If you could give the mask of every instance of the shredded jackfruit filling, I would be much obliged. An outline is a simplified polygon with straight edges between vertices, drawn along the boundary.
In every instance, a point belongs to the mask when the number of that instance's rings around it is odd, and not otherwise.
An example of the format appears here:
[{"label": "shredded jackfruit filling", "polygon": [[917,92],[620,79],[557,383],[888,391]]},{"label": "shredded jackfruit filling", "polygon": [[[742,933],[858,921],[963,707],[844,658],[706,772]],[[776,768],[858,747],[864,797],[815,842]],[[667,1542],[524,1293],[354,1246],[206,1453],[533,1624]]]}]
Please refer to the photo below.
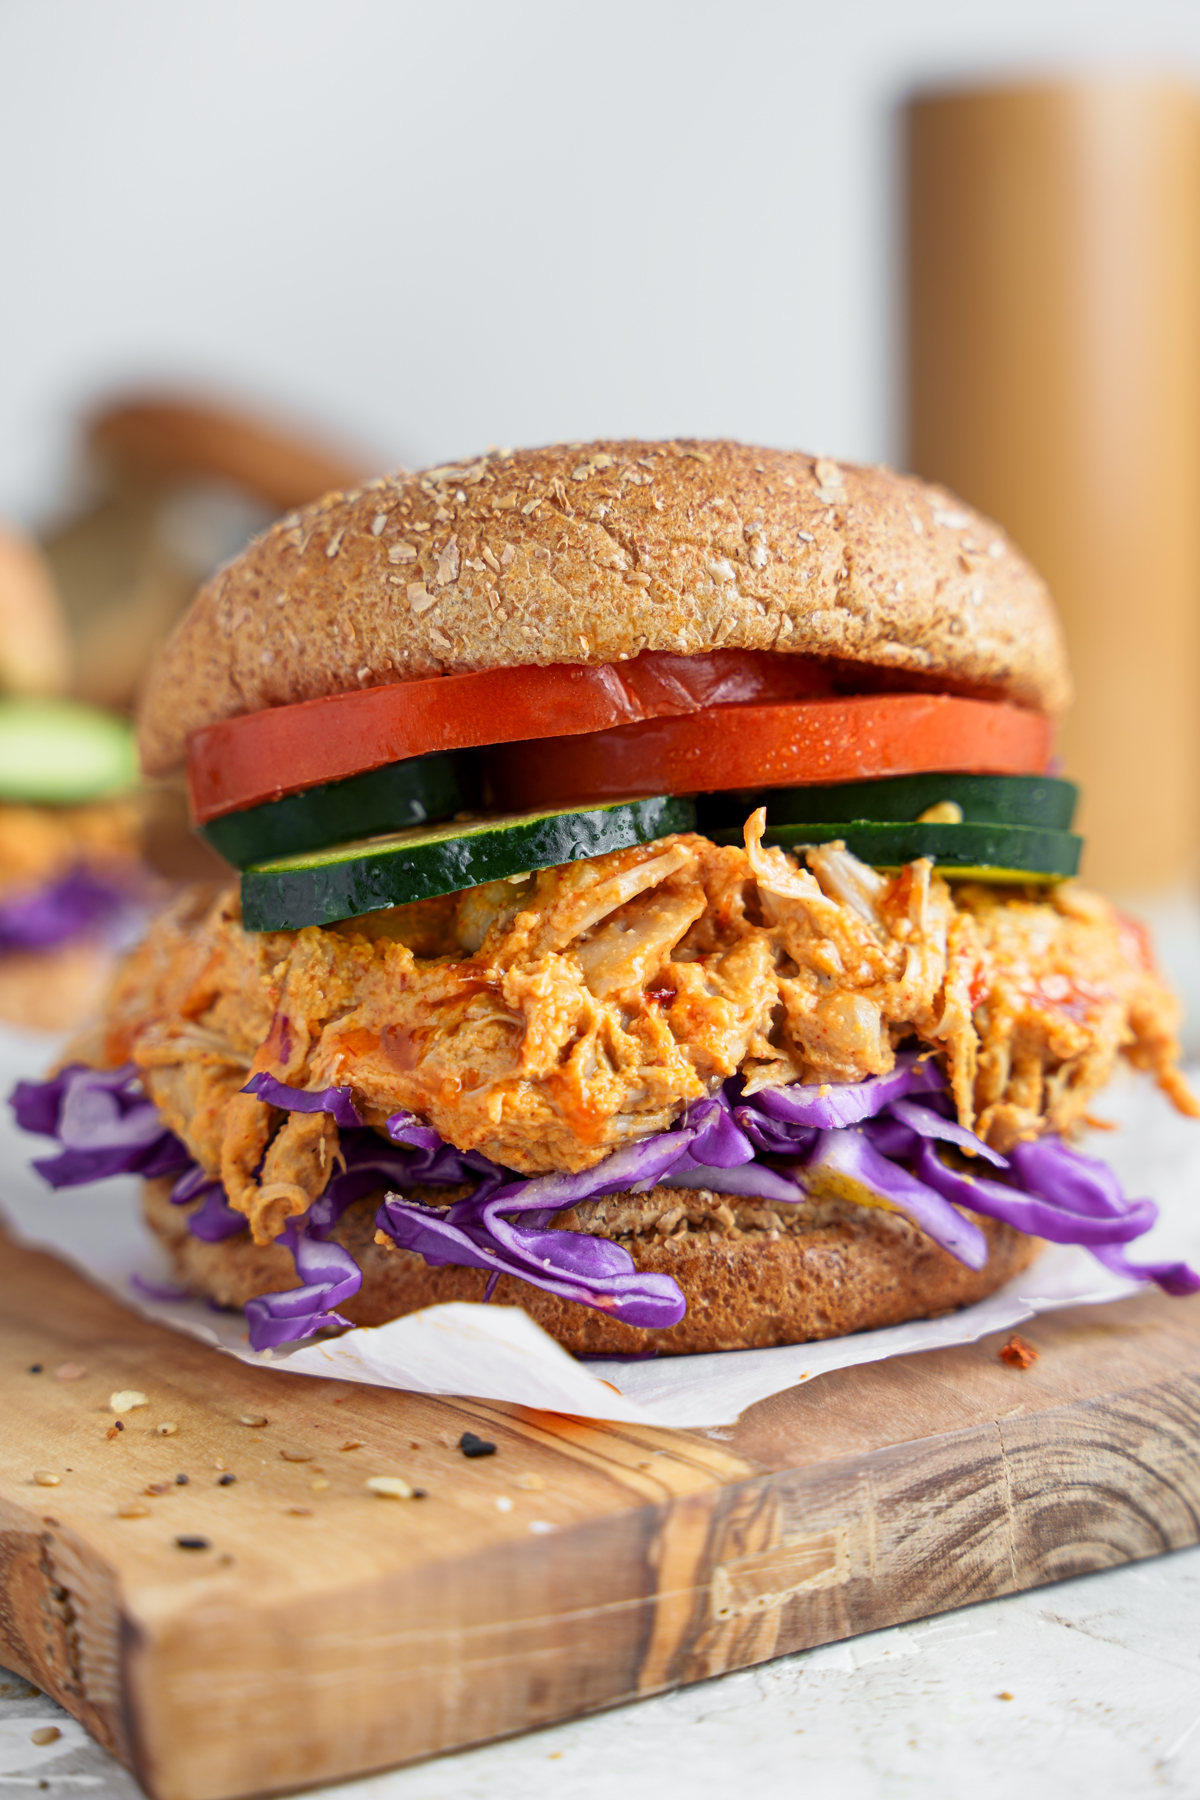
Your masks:
[{"label": "shredded jackfruit filling", "polygon": [[340,1165],[339,1128],[329,1112],[284,1112],[244,1090],[248,1075],[265,1072],[294,1088],[349,1087],[362,1122],[377,1129],[402,1108],[425,1118],[447,1142],[522,1174],[589,1169],[623,1144],[667,1130],[687,1106],[739,1073],[748,1094],[793,1083],[853,1083],[891,1070],[899,1045],[916,1040],[942,1057],[960,1121],[1000,1151],[1049,1131],[1069,1137],[1122,1056],[1153,1075],[1182,1111],[1198,1111],[1178,1072],[1178,1006],[1156,972],[1144,935],[1103,899],[1069,882],[1045,891],[946,883],[924,859],[886,877],[832,843],[807,852],[806,863],[762,843],[763,814],[748,821],[743,849],[687,834],[325,928],[256,934],[243,930],[235,888],[214,897],[192,893],[159,919],[119,974],[100,1027],[70,1054],[101,1068],[133,1062],[164,1121],[265,1244],[306,1211]]}]

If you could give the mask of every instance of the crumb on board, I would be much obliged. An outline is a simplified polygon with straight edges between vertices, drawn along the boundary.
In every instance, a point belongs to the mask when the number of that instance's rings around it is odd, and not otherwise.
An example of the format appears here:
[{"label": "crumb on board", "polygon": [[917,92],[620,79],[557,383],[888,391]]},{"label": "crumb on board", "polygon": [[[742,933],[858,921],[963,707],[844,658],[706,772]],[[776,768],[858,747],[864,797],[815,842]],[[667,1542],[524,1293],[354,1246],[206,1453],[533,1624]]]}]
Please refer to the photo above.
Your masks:
[{"label": "crumb on board", "polygon": [[1021,1370],[1028,1369],[1038,1360],[1040,1353],[1028,1340],[1014,1332],[997,1352],[999,1359],[1011,1367]]},{"label": "crumb on board", "polygon": [[381,1498],[398,1499],[409,1499],[414,1497],[414,1490],[404,1479],[394,1476],[374,1476],[367,1479],[364,1484],[369,1491]]},{"label": "crumb on board", "polygon": [[148,1397],[139,1390],[127,1390],[119,1390],[111,1394],[109,1400],[109,1409],[114,1413],[120,1415],[149,1405]]}]

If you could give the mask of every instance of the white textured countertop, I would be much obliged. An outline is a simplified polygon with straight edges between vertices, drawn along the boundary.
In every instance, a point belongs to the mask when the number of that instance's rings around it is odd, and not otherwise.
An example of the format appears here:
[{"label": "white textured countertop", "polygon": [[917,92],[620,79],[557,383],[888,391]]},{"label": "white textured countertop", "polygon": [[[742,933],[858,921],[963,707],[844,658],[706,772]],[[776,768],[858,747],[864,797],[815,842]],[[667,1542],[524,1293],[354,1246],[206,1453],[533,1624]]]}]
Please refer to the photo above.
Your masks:
[{"label": "white textured countertop", "polygon": [[[1150,1793],[1193,1798],[1200,1792],[1200,1554],[1196,1548],[809,1651],[644,1702],[402,1770],[318,1791],[343,1800],[668,1800],[674,1795],[727,1800],[733,1783],[759,1800],[898,1800],[937,1794],[943,1800],[1138,1800]],[[56,1706],[17,1678],[0,1678],[0,1796],[33,1790],[107,1800],[138,1800],[137,1785]],[[29,1733],[52,1723],[64,1734],[50,1746],[34,1747]]]}]

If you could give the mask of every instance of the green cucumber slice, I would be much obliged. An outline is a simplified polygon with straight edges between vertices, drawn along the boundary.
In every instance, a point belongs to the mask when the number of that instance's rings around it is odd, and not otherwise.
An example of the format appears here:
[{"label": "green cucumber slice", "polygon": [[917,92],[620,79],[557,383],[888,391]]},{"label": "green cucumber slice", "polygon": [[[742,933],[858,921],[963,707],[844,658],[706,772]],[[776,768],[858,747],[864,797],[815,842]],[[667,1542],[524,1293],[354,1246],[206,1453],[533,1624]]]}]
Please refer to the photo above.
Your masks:
[{"label": "green cucumber slice", "polygon": [[390,764],[337,782],[325,784],[211,820],[197,830],[230,864],[243,869],[262,862],[445,819],[477,806],[479,798],[477,759],[466,755],[434,753]]},{"label": "green cucumber slice", "polygon": [[341,845],[315,853],[272,860],[245,870],[242,879],[243,920],[249,930],[293,929],[324,924],[613,851],[694,827],[693,803],[674,797],[654,797],[578,809],[554,809],[425,827]]},{"label": "green cucumber slice", "polygon": [[885,822],[915,822],[924,811],[944,800],[960,805],[964,822],[1041,827],[1058,831],[1070,831],[1079,794],[1074,783],[1050,776],[994,776],[956,773],[922,773],[875,780],[811,787],[701,795],[697,802],[699,830],[738,828],[753,808],[766,804],[772,826],[862,820]]},{"label": "green cucumber slice", "polygon": [[74,702],[31,698],[11,698],[0,701],[0,801],[31,804],[62,805],[82,804],[133,786],[139,778],[133,723],[122,716]]},{"label": "green cucumber slice", "polygon": [[[1016,882],[1060,880],[1076,874],[1084,840],[1068,832],[1018,825],[966,823],[956,824],[892,823],[853,821],[774,825],[769,815],[765,841],[792,850],[841,839],[855,856],[880,869],[895,869],[920,857],[932,857],[940,874],[951,877]],[[722,830],[712,834],[717,842],[740,843],[740,831]]]}]

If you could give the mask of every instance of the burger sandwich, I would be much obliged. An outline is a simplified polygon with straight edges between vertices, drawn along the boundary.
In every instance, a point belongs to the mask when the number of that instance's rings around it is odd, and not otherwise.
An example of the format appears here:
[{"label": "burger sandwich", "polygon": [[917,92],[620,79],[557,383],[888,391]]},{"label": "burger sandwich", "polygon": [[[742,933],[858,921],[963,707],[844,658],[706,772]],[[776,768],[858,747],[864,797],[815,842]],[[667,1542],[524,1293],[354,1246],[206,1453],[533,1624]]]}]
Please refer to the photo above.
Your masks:
[{"label": "burger sandwich", "polygon": [[518,1304],[576,1353],[694,1352],[805,1341],[928,1316],[983,1298],[1031,1262],[1045,1241],[1085,1245],[1107,1266],[1188,1293],[1200,1282],[1183,1264],[1138,1264],[1130,1247],[1155,1215],[1072,1142],[1121,1056],[1151,1076],[1184,1113],[1200,1111],[1178,1072],[1177,1011],[1140,929],[1076,881],[1075,788],[1052,772],[1055,721],[1070,697],[1061,634],[1046,587],[998,528],[941,490],[887,471],[725,442],[605,442],[507,454],[375,480],[283,518],[208,583],[159,656],[140,709],[142,767],[157,778],[185,765],[196,826],[241,874],[222,891],[194,888],[158,919],[121,968],[98,1022],[47,1083],[23,1083],[13,1098],[20,1123],[59,1141],[38,1167],[56,1186],[129,1170],[145,1177],[145,1215],[191,1288],[244,1313],[257,1348],[458,1299]]}]

